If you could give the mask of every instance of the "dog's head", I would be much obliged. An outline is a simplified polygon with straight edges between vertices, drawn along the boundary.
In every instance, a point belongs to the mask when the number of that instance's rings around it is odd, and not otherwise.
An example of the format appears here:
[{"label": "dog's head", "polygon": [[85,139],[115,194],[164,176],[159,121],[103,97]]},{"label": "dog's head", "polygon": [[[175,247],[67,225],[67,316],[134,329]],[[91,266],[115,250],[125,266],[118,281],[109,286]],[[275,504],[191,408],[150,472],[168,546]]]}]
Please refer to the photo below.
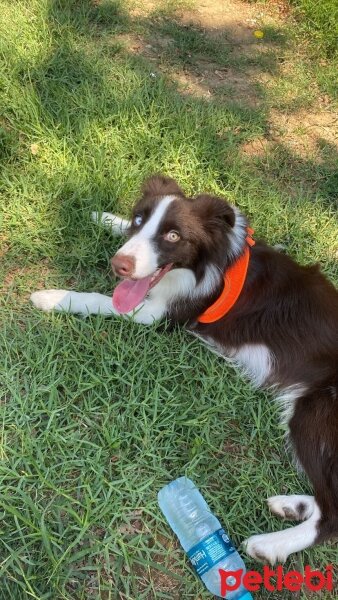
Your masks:
[{"label": "dog's head", "polygon": [[134,206],[128,240],[112,259],[112,266],[115,274],[128,280],[135,293],[135,298],[141,302],[149,290],[157,284],[168,271],[175,269],[188,269],[194,272],[197,284],[203,277],[207,266],[216,266],[221,275],[226,267],[241,253],[245,242],[246,230],[246,221],[234,208],[222,199],[208,195],[200,195],[194,198],[187,198],[174,180],[163,176],[154,176],[147,180],[143,186],[141,199]]}]

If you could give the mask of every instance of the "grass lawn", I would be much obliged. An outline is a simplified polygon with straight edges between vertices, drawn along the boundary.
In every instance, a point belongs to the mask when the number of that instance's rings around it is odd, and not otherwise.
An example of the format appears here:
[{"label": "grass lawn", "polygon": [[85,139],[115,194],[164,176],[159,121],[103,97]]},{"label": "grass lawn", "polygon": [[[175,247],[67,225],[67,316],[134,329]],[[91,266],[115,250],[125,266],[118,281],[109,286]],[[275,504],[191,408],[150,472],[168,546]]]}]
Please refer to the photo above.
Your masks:
[{"label": "grass lawn", "polygon": [[[277,407],[268,395],[254,391],[235,371],[181,330],[168,334],[125,321],[40,314],[27,302],[31,291],[49,286],[110,293],[114,285],[108,261],[117,248],[117,241],[89,221],[91,210],[109,210],[126,216],[146,175],[160,171],[175,177],[188,193],[207,191],[226,196],[250,216],[257,235],[286,246],[288,252],[302,263],[320,262],[325,273],[337,283],[337,145],[333,127],[337,120],[334,77],[336,62],[314,57],[288,16],[281,16],[267,4],[227,3],[227,10],[217,14],[221,2],[118,2],[111,0],[0,0],[1,19],[0,116],[1,329],[0,600],[181,599],[202,600],[210,597],[194,575],[157,506],[157,490],[171,479],[184,473],[193,478],[238,545],[248,535],[286,527],[268,513],[264,498],[274,494],[312,492],[306,479],[297,473],[286,450]],[[337,561],[337,546],[330,544],[291,556],[287,568],[323,567]],[[264,29],[264,40],[255,40],[253,29]],[[278,594],[262,592],[257,598],[281,598]],[[248,568],[260,568],[248,560]]]}]

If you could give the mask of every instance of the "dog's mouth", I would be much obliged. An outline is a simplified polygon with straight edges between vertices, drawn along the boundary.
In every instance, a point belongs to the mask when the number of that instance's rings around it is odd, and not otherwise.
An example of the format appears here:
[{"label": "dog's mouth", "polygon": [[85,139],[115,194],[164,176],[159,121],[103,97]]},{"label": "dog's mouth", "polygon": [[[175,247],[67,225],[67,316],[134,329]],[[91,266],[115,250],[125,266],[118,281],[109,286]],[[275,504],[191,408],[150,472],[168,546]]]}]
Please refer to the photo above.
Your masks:
[{"label": "dog's mouth", "polygon": [[114,308],[121,314],[127,313],[135,309],[144,299],[148,293],[154,286],[158,284],[165,274],[169,272],[173,267],[173,263],[168,264],[158,268],[153,274],[141,279],[133,280],[135,279],[125,279],[120,283],[118,284],[113,293],[113,297],[112,299]]}]

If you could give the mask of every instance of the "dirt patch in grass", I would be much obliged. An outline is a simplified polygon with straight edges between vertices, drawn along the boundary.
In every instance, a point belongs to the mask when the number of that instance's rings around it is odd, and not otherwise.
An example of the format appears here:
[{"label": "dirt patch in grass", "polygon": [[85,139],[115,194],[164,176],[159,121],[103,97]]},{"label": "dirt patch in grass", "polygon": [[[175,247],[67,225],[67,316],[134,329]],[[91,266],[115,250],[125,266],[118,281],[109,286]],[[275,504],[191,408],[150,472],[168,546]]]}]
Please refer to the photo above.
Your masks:
[{"label": "dirt patch in grass", "polygon": [[9,249],[9,247],[8,236],[4,235],[0,235],[0,259],[1,259],[5,256]]},{"label": "dirt patch in grass", "polygon": [[242,77],[237,71],[232,68],[221,68],[214,64],[204,60],[204,63],[199,63],[199,71],[183,71],[170,74],[172,79],[178,83],[181,93],[185,93],[206,99],[214,98],[216,93],[219,97],[224,96],[231,98],[232,101],[251,107],[255,107],[259,105],[259,99],[252,83],[250,79]]},{"label": "dirt patch in grass", "polygon": [[276,110],[271,110],[269,114],[269,132],[266,137],[260,136],[243,144],[240,150],[243,155],[250,157],[262,157],[270,150],[277,146],[283,146],[298,158],[310,159],[318,164],[335,162],[338,150],[338,114],[333,112],[320,110],[311,112],[302,110],[289,115]]},{"label": "dirt patch in grass", "polygon": [[32,282],[39,289],[45,287],[46,280],[51,273],[51,268],[47,259],[42,259],[38,265],[34,266],[33,265],[27,266],[18,266],[8,270],[0,284],[0,293],[4,295],[10,294],[21,299],[21,301],[25,299],[29,296],[29,292],[25,292],[26,289],[30,289]]},{"label": "dirt patch in grass", "polygon": [[[153,565],[145,566],[139,564],[134,567],[135,576],[137,576],[140,593],[145,591],[151,582],[156,592],[161,594],[170,593],[170,597],[174,600],[182,600],[180,578],[187,577],[188,573],[174,564],[173,558],[173,554],[178,550],[179,546],[178,542],[167,538],[163,535],[157,534],[156,539],[156,546],[163,548],[163,552],[156,553],[153,558]],[[153,598],[152,592],[147,596],[150,600]]]},{"label": "dirt patch in grass", "polygon": [[338,152],[338,114],[332,111],[324,111],[320,109],[316,111],[311,111],[301,110],[292,114],[285,114],[276,110],[271,110],[269,117],[270,125],[270,135],[275,142],[282,143],[297,155],[304,158],[310,157],[318,161],[322,161],[326,148],[330,151],[335,148]]},{"label": "dirt patch in grass", "polygon": [[182,12],[181,19],[186,22],[192,21],[199,25],[209,29],[217,34],[217,30],[226,27],[234,41],[238,40],[242,42],[246,40],[253,44],[255,40],[252,37],[250,29],[258,25],[263,17],[272,20],[280,11],[278,5],[272,2],[268,5],[257,4],[235,0],[229,0],[227,3],[222,0],[199,0],[194,3],[194,8]]},{"label": "dirt patch in grass", "polygon": [[265,155],[268,150],[269,146],[269,142],[266,138],[262,137],[258,137],[245,143],[241,147],[241,151],[242,155],[249,157],[261,157]]},{"label": "dirt patch in grass", "polygon": [[[132,11],[134,18],[146,18],[155,25],[161,22],[172,28],[173,35],[166,35],[160,27],[151,27],[145,35],[123,35],[119,37],[128,52],[142,56],[154,64],[154,78],[157,70],[168,75],[178,86],[181,93],[209,100],[222,97],[247,108],[265,108],[264,89],[292,69],[292,52],[284,52],[287,37],[288,19],[290,15],[289,5],[282,0],[273,0],[265,5],[231,0],[225,3],[221,0],[198,0],[189,6],[179,3],[167,13],[153,2],[144,1],[135,5]],[[262,156],[275,145],[283,145],[298,157],[314,159],[318,164],[326,158],[327,150],[338,148],[338,114],[329,106],[330,100],[317,90],[311,109],[298,109],[293,112],[272,108],[267,111],[267,121],[269,128],[267,134],[244,143],[241,148],[241,154],[248,157]],[[182,58],[182,47],[185,37],[185,27],[187,36],[192,35],[200,36],[201,43],[210,43],[211,52],[199,52],[197,43],[193,52],[186,51]],[[264,30],[264,37],[258,40],[254,35],[255,30]],[[217,59],[217,51],[212,51],[219,46],[221,50],[220,59]],[[175,25],[178,29],[176,40]]]},{"label": "dirt patch in grass", "polygon": [[[214,2],[209,0],[195,3],[192,9],[179,10],[170,17],[158,12],[152,3],[143,3],[132,11],[133,16],[146,18],[154,25],[144,34],[137,35],[123,34],[116,38],[132,54],[142,56],[153,63],[158,70],[167,74],[178,84],[182,92],[208,99],[221,94],[232,97],[235,102],[250,106],[257,106],[260,100],[255,86],[260,80],[260,70],[248,67],[242,70],[231,65],[238,59],[254,57],[270,52],[270,43],[266,40],[257,40],[254,36],[254,31],[259,27],[263,12],[255,6],[240,2]],[[201,48],[197,42],[190,53],[188,41],[186,49],[182,49],[189,35],[200,40]],[[173,36],[167,35],[161,29],[166,27],[173,30]],[[202,48],[205,43],[209,48]]]}]

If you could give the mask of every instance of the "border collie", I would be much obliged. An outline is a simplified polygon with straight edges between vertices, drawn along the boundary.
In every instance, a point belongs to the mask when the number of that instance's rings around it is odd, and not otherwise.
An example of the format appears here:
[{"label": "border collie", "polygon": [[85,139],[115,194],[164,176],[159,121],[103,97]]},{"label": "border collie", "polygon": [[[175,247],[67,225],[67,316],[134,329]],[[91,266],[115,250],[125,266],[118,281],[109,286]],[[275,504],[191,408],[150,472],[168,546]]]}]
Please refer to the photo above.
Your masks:
[{"label": "border collie", "polygon": [[[268,498],[270,511],[283,518],[302,522],[296,526],[277,532],[252,536],[245,543],[248,555],[272,563],[285,561],[290,554],[338,535],[338,292],[320,272],[317,266],[304,267],[259,240],[254,246],[247,219],[234,207],[222,199],[207,194],[188,199],[174,180],[158,175],[146,181],[130,222],[109,213],[93,214],[94,220],[109,226],[115,235],[127,234],[128,239],[112,259],[112,269],[122,280],[114,291],[113,298],[97,293],[80,293],[62,290],[46,290],[33,293],[31,299],[36,307],[45,311],[54,310],[81,314],[126,315],[145,325],[164,318],[183,325],[218,353],[243,368],[256,386],[273,388],[282,406],[282,412],[298,462],[312,483],[314,495],[282,495]],[[227,299],[228,278],[236,293],[229,306]],[[248,257],[245,267],[240,266],[245,253]],[[213,320],[207,317],[210,308],[212,313],[215,308]]]}]

